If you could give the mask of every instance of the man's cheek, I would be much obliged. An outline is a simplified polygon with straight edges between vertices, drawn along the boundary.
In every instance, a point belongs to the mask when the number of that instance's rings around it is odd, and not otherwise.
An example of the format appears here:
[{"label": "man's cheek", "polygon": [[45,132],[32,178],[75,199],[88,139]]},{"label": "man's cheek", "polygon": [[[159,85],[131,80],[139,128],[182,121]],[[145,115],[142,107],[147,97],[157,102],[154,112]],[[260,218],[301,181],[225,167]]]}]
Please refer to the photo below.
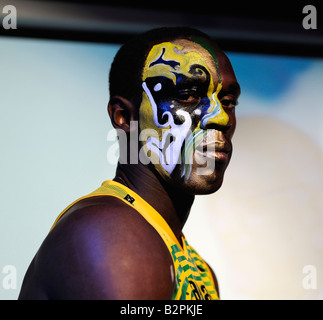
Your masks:
[{"label": "man's cheek", "polygon": [[160,163],[159,154],[159,134],[157,130],[153,128],[146,128],[141,131],[139,137],[140,142],[141,140],[142,146],[139,152],[139,159],[141,163],[147,165],[151,163],[155,165]]},{"label": "man's cheek", "polygon": [[142,102],[139,109],[139,128],[142,130],[147,128],[151,128],[153,129],[157,128],[154,121],[154,117],[153,112],[150,101],[146,94],[143,93]]}]

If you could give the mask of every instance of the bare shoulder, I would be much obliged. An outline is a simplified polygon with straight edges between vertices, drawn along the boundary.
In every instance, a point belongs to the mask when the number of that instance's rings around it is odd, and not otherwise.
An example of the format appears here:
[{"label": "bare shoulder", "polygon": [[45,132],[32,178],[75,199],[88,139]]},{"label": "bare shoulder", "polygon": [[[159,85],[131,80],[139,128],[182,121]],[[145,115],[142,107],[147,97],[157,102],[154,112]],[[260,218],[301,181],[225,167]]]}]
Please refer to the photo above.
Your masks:
[{"label": "bare shoulder", "polygon": [[172,278],[172,260],[167,248],[158,234],[137,211],[122,201],[113,197],[97,197],[81,202],[65,214],[46,238],[35,258],[33,268],[48,298],[59,299],[171,299],[174,288],[174,282]]}]

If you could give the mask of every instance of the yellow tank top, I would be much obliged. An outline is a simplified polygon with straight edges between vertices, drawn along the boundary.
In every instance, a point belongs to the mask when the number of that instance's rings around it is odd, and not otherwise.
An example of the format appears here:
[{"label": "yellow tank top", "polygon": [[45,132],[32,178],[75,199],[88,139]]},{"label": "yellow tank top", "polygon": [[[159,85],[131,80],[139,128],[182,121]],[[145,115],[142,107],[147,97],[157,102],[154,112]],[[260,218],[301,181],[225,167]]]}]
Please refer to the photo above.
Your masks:
[{"label": "yellow tank top", "polygon": [[102,183],[101,187],[88,195],[80,198],[67,207],[56,219],[51,229],[51,231],[57,222],[68,209],[81,200],[92,197],[99,196],[113,196],[118,198],[139,212],[142,216],[159,234],[165,243],[172,257],[174,265],[176,286],[175,291],[173,296],[173,300],[208,300],[219,299],[213,280],[211,272],[208,266],[198,254],[187,242],[182,233],[182,241],[183,247],[178,241],[171,229],[161,215],[143,199],[129,188],[115,181],[108,180]]}]

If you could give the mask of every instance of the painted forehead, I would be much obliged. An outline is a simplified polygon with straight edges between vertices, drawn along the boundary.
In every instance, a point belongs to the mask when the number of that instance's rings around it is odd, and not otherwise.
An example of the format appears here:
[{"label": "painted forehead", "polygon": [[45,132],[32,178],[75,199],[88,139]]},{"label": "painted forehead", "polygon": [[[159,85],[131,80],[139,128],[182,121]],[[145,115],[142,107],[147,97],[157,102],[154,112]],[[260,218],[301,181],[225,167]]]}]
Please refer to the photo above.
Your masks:
[{"label": "painted forehead", "polygon": [[179,73],[189,76],[192,66],[201,66],[205,68],[212,77],[214,82],[220,82],[221,78],[219,70],[216,56],[212,48],[210,52],[201,45],[196,42],[183,39],[178,39],[171,42],[166,42],[160,43],[152,47],[147,57],[143,73],[143,81],[149,77],[164,76],[172,80],[176,84],[176,74]]}]

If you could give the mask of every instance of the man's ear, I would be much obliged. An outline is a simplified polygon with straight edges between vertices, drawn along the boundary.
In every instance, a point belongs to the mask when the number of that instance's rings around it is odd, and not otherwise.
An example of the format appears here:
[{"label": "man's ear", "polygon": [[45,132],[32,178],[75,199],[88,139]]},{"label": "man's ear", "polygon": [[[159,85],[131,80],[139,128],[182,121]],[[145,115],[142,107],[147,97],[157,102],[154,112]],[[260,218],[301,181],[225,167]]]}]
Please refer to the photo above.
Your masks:
[{"label": "man's ear", "polygon": [[126,99],[122,97],[118,96],[115,96],[110,99],[108,106],[108,112],[111,119],[112,124],[116,129],[118,128],[123,130],[128,133],[130,130],[130,121],[135,121],[136,119],[136,111],[134,106],[133,103]]}]

